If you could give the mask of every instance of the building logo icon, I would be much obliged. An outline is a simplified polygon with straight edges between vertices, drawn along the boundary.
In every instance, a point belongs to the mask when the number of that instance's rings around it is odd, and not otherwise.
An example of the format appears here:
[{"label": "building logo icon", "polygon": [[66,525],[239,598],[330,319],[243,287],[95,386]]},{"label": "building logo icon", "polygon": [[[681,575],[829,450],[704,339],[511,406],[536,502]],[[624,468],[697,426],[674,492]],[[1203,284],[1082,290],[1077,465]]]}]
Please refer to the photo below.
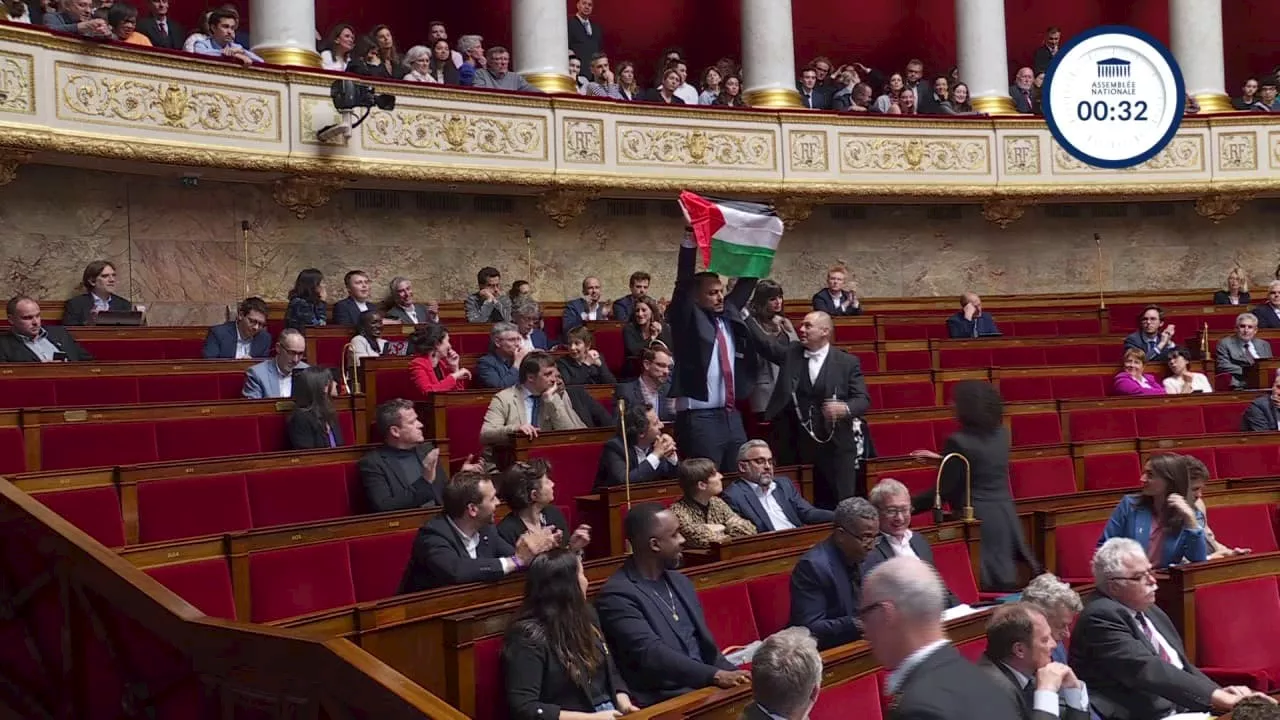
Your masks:
[{"label": "building logo icon", "polygon": [[1097,70],[1097,77],[1100,79],[1107,79],[1126,78],[1130,77],[1131,65],[1129,61],[1116,58],[1112,58],[1096,62]]}]

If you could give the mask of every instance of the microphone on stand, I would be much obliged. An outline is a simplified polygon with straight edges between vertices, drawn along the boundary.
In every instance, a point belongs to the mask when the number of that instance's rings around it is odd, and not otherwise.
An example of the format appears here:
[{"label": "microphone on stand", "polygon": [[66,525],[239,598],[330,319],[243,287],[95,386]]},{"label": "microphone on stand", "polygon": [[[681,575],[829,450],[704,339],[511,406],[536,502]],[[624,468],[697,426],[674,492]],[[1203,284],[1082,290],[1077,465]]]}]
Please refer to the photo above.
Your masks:
[{"label": "microphone on stand", "polygon": [[1102,238],[1100,233],[1095,232],[1093,236],[1098,250],[1098,278],[1099,300],[1099,310],[1106,310],[1104,291],[1103,276],[1103,261],[1104,263],[1102,244]]},{"label": "microphone on stand", "polygon": [[626,408],[626,400],[621,397],[617,399],[617,408],[619,428],[623,450],[625,467],[624,485],[627,510],[631,509],[630,471],[633,458],[631,454],[632,448],[629,446],[627,438],[625,414]]},{"label": "microphone on stand", "polygon": [[527,277],[529,282],[533,282],[532,239],[531,231],[525,228],[524,233],[524,237],[527,249]]}]

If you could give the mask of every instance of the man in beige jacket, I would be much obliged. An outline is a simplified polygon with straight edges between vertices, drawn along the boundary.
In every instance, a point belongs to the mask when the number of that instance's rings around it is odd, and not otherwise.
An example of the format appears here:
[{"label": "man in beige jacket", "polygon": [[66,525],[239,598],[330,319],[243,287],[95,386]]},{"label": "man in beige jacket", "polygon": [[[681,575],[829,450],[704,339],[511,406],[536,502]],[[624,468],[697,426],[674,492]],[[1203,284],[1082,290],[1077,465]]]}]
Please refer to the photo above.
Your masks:
[{"label": "man in beige jacket", "polygon": [[519,368],[519,382],[515,386],[501,390],[492,399],[486,411],[480,433],[480,439],[487,460],[494,461],[497,450],[511,446],[515,437],[535,438],[540,431],[553,431],[585,428],[585,424],[575,411],[562,382],[552,356],[546,352],[536,351],[528,354],[522,361]]}]

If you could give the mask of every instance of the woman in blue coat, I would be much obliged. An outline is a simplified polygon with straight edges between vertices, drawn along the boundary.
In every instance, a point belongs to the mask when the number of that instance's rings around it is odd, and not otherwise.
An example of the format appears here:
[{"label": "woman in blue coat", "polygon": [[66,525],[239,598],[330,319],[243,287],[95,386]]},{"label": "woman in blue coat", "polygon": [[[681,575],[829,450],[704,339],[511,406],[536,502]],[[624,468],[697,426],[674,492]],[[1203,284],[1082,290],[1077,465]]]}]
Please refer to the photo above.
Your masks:
[{"label": "woman in blue coat", "polygon": [[1189,501],[1190,467],[1186,457],[1173,453],[1154,456],[1147,462],[1141,479],[1142,487],[1139,493],[1125,496],[1113,512],[1097,545],[1113,537],[1126,537],[1134,540],[1147,549],[1148,557],[1153,567],[1162,568],[1185,562],[1199,562],[1208,559],[1204,529],[1205,521],[1204,514],[1193,508]]}]

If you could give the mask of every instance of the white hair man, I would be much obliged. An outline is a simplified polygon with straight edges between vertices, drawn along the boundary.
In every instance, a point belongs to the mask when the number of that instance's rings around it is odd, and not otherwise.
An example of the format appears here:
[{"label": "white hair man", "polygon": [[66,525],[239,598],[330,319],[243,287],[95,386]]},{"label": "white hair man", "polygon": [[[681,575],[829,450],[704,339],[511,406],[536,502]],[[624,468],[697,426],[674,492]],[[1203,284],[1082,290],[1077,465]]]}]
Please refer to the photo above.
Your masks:
[{"label": "white hair man", "polygon": [[1259,329],[1273,329],[1280,328],[1280,280],[1274,280],[1268,286],[1267,301],[1254,308],[1253,313],[1257,319]]},{"label": "white hair man", "polygon": [[1019,708],[1022,720],[1050,720],[1061,717],[1070,720],[1088,720],[1090,716],[1087,689],[1068,665],[1051,660],[1051,653],[1056,643],[1046,616],[1038,607],[1026,602],[1013,602],[1001,606],[993,612],[987,626],[987,647],[978,665]]},{"label": "white hair man", "polygon": [[[865,569],[869,571],[882,562],[896,556],[916,556],[933,567],[934,557],[927,538],[910,530],[912,503],[910,491],[904,484],[894,478],[883,478],[868,493],[868,498],[878,512],[880,536],[868,556]],[[947,595],[947,607],[958,606],[961,602],[948,588]]]},{"label": "white hair man", "polygon": [[1033,579],[1023,591],[1022,600],[1036,606],[1044,614],[1057,643],[1051,655],[1052,661],[1066,664],[1068,661],[1067,647],[1069,643],[1071,630],[1077,616],[1084,607],[1078,593],[1051,573],[1043,573]]},{"label": "white hair man", "polygon": [[1220,687],[1192,664],[1183,651],[1182,641],[1169,617],[1155,605],[1157,582],[1145,549],[1130,538],[1111,538],[1096,550],[1091,566],[1098,593],[1086,604],[1070,638],[1070,664],[1090,687],[1093,705],[1101,717],[1160,718],[1183,712],[1227,712],[1244,697],[1256,694],[1246,687]]},{"label": "white hair man", "polygon": [[1215,372],[1231,374],[1231,388],[1237,390],[1247,388],[1246,368],[1251,367],[1260,359],[1267,359],[1273,356],[1272,348],[1266,340],[1257,337],[1259,322],[1258,316],[1251,312],[1245,312],[1237,315],[1235,323],[1236,333],[1219,340],[1215,353]]},{"label": "white hair man", "polygon": [[765,639],[752,658],[752,685],[754,701],[743,713],[742,720],[806,720],[817,701],[821,686],[823,666],[815,638],[805,628],[791,627],[778,632]]},{"label": "white hair man", "polygon": [[861,602],[855,617],[876,658],[889,672],[885,688],[895,701],[894,720],[1014,720],[1020,718],[1018,707],[988,676],[962,656],[946,639],[942,622],[946,591],[935,570],[919,558],[900,556],[891,559],[876,567],[864,580]]}]

